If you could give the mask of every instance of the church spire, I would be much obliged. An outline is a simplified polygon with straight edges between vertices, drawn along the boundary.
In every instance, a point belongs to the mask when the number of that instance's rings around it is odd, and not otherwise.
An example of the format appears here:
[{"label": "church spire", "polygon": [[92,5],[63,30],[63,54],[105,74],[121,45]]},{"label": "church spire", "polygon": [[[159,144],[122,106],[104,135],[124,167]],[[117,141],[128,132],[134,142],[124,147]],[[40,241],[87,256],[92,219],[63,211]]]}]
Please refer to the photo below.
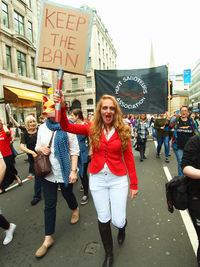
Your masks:
[{"label": "church spire", "polygon": [[154,53],[153,48],[153,44],[151,40],[151,45],[150,58],[150,67],[155,67]]}]

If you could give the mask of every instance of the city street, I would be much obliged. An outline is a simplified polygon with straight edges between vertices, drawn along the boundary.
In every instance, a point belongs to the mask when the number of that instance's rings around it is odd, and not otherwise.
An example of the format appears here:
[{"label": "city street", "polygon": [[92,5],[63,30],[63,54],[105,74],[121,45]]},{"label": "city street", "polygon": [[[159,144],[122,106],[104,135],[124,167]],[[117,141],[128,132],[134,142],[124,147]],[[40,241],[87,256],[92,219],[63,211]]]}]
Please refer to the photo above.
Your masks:
[{"label": "city street", "polygon": [[[128,225],[126,229],[126,239],[121,249],[118,245],[117,240],[117,229],[112,227],[113,238],[114,242],[114,267],[197,267],[196,257],[183,221],[179,211],[175,210],[173,214],[168,213],[165,194],[165,184],[167,180],[163,167],[168,167],[170,173],[172,177],[177,174],[177,163],[172,150],[169,164],[165,163],[164,151],[162,147],[161,159],[157,159],[155,145],[152,139],[149,139],[147,143],[146,155],[147,159],[142,162],[139,161],[139,152],[134,151],[134,155],[139,183],[139,194],[132,203],[128,198],[127,213]],[[3,229],[0,229],[0,266],[3,267],[66,267],[101,267],[104,259],[104,252],[97,226],[97,217],[91,196],[89,203],[84,206],[80,206],[80,221],[75,225],[70,225],[70,220],[71,212],[62,197],[60,191],[58,191],[56,230],[54,236],[55,244],[42,259],[36,259],[34,255],[36,250],[41,246],[44,236],[44,218],[43,214],[44,204],[43,198],[35,207],[30,205],[33,195],[33,189],[34,179],[29,179],[23,183],[21,187],[17,186],[0,196],[0,206],[6,218],[17,225],[13,241],[5,247],[2,243],[4,236]],[[17,155],[16,164],[20,176],[25,179],[28,172],[28,162],[23,161],[28,157],[25,154]],[[74,186],[74,191],[79,203],[83,193],[79,191],[80,185],[80,180]]]}]

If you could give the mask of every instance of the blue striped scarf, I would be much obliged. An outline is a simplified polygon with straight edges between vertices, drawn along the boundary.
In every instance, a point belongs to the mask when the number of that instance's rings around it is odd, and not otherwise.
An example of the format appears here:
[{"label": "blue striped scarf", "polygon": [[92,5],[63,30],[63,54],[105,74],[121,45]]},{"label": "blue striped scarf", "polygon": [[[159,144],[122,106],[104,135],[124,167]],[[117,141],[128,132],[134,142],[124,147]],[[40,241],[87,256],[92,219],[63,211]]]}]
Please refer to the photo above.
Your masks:
[{"label": "blue striped scarf", "polygon": [[60,165],[63,179],[66,187],[68,186],[69,181],[69,177],[71,166],[69,154],[68,141],[68,134],[62,130],[59,123],[51,121],[52,120],[47,119],[46,122],[46,126],[51,130],[56,132],[54,140],[54,154],[58,161]]}]

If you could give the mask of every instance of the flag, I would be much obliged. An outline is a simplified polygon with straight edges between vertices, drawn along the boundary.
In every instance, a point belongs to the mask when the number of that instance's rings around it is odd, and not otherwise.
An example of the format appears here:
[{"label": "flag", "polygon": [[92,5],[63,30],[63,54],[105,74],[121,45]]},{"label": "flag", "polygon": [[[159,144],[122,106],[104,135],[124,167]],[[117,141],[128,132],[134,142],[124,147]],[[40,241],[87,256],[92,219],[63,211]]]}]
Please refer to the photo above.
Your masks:
[{"label": "flag", "polygon": [[114,96],[117,100],[121,108],[123,114],[141,114],[158,113],[156,114],[164,113],[167,109],[168,76],[168,67],[164,65],[164,66],[143,69],[123,70],[95,70],[96,99],[96,104],[102,96],[106,94]]}]

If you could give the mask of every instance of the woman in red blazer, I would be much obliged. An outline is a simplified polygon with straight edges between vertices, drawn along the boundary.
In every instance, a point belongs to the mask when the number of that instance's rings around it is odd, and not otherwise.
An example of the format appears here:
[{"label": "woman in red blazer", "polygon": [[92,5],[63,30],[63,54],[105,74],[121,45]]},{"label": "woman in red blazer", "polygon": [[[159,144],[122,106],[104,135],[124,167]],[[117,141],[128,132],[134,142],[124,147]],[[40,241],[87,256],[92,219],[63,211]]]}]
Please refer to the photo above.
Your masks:
[{"label": "woman in red blazer", "polygon": [[137,183],[137,178],[134,160],[131,145],[131,141],[130,128],[124,124],[119,104],[113,96],[108,95],[104,95],[99,102],[97,106],[93,121],[83,125],[77,124],[72,124],[68,121],[65,110],[64,97],[61,92],[61,96],[55,94],[54,97],[55,102],[61,101],[62,104],[60,125],[64,131],[82,135],[88,135],[90,138],[90,143],[93,153],[89,168],[90,178],[90,189],[98,215],[98,222],[99,230],[106,254],[103,266],[112,266],[113,260],[113,244],[110,223],[111,218],[112,222],[119,230],[117,239],[120,245],[125,241],[125,228],[127,223],[126,216],[126,204],[128,192],[128,187],[127,170],[130,180],[130,195],[131,201],[138,194]]}]

